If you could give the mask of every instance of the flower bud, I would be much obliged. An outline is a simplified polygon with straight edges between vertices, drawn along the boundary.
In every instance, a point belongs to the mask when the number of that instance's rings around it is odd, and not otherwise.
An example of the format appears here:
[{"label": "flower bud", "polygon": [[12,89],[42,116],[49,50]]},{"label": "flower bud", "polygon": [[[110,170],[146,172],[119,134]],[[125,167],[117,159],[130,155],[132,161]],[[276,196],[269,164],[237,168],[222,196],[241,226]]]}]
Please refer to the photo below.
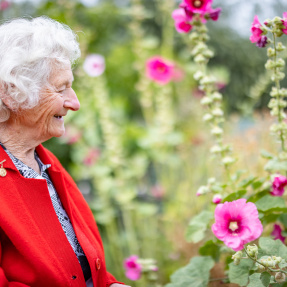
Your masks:
[{"label": "flower bud", "polygon": [[195,46],[192,51],[191,54],[192,55],[194,56],[202,53],[208,49],[207,45],[202,42],[201,42]]},{"label": "flower bud", "polygon": [[269,256],[266,260],[266,266],[271,267],[272,268],[276,266],[276,265],[272,258],[270,257]]},{"label": "flower bud", "polygon": [[218,153],[222,152],[222,148],[220,146],[216,145],[215,145],[211,147],[210,152],[215,154]]},{"label": "flower bud", "polygon": [[203,116],[203,121],[209,121],[213,119],[213,116],[210,114],[208,113]]},{"label": "flower bud", "polygon": [[266,269],[264,266],[256,262],[255,266],[257,267],[257,271],[261,273],[265,271]]},{"label": "flower bud", "polygon": [[264,25],[268,27],[271,27],[272,23],[272,20],[271,19],[267,19],[264,21]]},{"label": "flower bud", "polygon": [[219,204],[221,202],[222,198],[223,197],[219,194],[215,194],[213,197],[212,202],[215,204]]},{"label": "flower bud", "polygon": [[199,196],[210,192],[210,189],[206,186],[200,186],[196,193],[196,196]]},{"label": "flower bud", "polygon": [[203,79],[204,75],[202,71],[197,71],[193,76],[196,81],[199,81],[202,77]]},{"label": "flower bud", "polygon": [[255,245],[248,245],[247,247],[247,251],[250,257],[255,258],[257,257],[258,253],[258,249],[257,245],[253,244]]},{"label": "flower bud", "polygon": [[275,66],[280,68],[285,66],[285,61],[281,58],[280,58],[276,61]]},{"label": "flower bud", "polygon": [[216,101],[218,101],[222,100],[222,94],[221,94],[218,92],[213,92],[211,95],[212,99]]},{"label": "flower bud", "polygon": [[272,257],[273,262],[274,260],[275,265],[279,264],[282,260],[282,258],[281,257],[273,256]]},{"label": "flower bud", "polygon": [[222,163],[227,166],[228,165],[230,165],[235,162],[235,159],[229,156],[227,156],[222,159]]},{"label": "flower bud", "polygon": [[210,97],[206,96],[202,98],[200,102],[202,105],[208,105],[212,103],[213,101]]},{"label": "flower bud", "polygon": [[211,129],[211,133],[214,135],[221,135],[223,133],[223,129],[217,126],[216,126]]},{"label": "flower bud", "polygon": [[195,56],[194,61],[197,63],[205,63],[206,62],[206,58],[201,54],[199,54]]},{"label": "flower bud", "polygon": [[265,65],[265,68],[268,70],[272,70],[274,68],[275,64],[275,62],[269,59],[268,59]]},{"label": "flower bud", "polygon": [[217,108],[213,110],[212,111],[213,116],[220,117],[218,116],[223,116],[224,115],[223,111],[219,108]]},{"label": "flower bud", "polygon": [[280,42],[279,42],[276,47],[277,51],[282,51],[286,49],[286,47]]},{"label": "flower bud", "polygon": [[208,49],[209,50],[205,50],[203,53],[203,54],[206,58],[210,58],[214,57],[214,52]]},{"label": "flower bud", "polygon": [[275,275],[275,281],[279,283],[281,283],[285,282],[286,278],[286,275],[282,272],[277,272]]},{"label": "flower bud", "polygon": [[273,23],[276,24],[280,24],[281,26],[282,22],[281,20],[283,20],[278,16],[277,16],[273,18]]},{"label": "flower bud", "polygon": [[232,256],[233,261],[234,259],[234,264],[237,265],[239,265],[240,261],[241,260],[243,255],[242,251],[239,251],[237,252],[233,255]]},{"label": "flower bud", "polygon": [[216,81],[217,80],[213,77],[211,76],[205,76],[200,82],[201,86],[202,85],[214,84]]},{"label": "flower bud", "polygon": [[208,184],[211,185],[215,183],[216,182],[216,178],[213,177],[208,179]]},{"label": "flower bud", "polygon": [[273,57],[275,54],[275,49],[274,49],[270,47],[267,49],[267,56],[269,57]]}]

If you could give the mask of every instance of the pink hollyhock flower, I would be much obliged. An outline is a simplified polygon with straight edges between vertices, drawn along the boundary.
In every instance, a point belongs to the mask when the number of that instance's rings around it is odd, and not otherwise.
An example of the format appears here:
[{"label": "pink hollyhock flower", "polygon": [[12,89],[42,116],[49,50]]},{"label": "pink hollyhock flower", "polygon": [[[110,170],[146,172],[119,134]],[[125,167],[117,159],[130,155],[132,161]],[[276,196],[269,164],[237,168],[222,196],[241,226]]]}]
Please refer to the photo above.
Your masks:
[{"label": "pink hollyhock flower", "polygon": [[104,57],[98,54],[91,54],[87,56],[84,62],[83,67],[84,71],[90,76],[93,77],[97,77],[101,75],[105,70],[105,61]]},{"label": "pink hollyhock flower", "polygon": [[176,30],[180,33],[187,33],[192,29],[192,25],[189,24],[189,23],[192,19],[192,18],[186,15],[185,10],[180,8],[173,11],[172,16],[175,21],[175,26]]},{"label": "pink hollyhock flower", "polygon": [[81,138],[82,134],[78,129],[70,125],[68,125],[65,130],[65,134],[61,137],[65,143],[69,144],[73,144],[75,143]]},{"label": "pink hollyhock flower", "polygon": [[263,37],[262,35],[258,41],[257,40],[256,46],[260,48],[263,48],[267,45],[268,41],[266,36],[264,34]]},{"label": "pink hollyhock flower", "polygon": [[141,265],[137,263],[138,257],[139,256],[133,255],[124,260],[124,267],[126,271],[125,274],[126,277],[131,280],[134,281],[138,280],[141,277],[142,267]]},{"label": "pink hollyhock flower", "polygon": [[92,148],[88,151],[88,152],[83,161],[83,164],[87,166],[91,166],[96,163],[96,162],[98,159],[100,155],[100,151],[98,149]]},{"label": "pink hollyhock flower", "polygon": [[221,202],[222,198],[223,197],[219,194],[215,194],[213,197],[212,202],[215,204],[219,204]]},{"label": "pink hollyhock flower", "polygon": [[251,31],[252,35],[250,37],[250,41],[253,43],[255,43],[259,41],[260,40],[263,33],[263,31],[261,29],[262,26],[258,19],[258,17],[259,16],[255,15],[254,20],[252,24]]},{"label": "pink hollyhock flower", "polygon": [[3,11],[7,9],[11,6],[11,3],[5,0],[4,0],[0,2],[0,11]]},{"label": "pink hollyhock flower", "polygon": [[276,196],[282,196],[284,192],[284,189],[287,184],[287,179],[286,177],[282,175],[279,175],[275,177],[272,184],[272,188],[271,195]]},{"label": "pink hollyhock flower", "polygon": [[282,30],[283,33],[286,34],[287,34],[287,12],[285,12],[283,13],[283,17],[282,24],[283,24],[285,28],[283,29]]},{"label": "pink hollyhock flower", "polygon": [[243,250],[244,244],[248,243],[258,238],[261,234],[263,230],[263,226],[258,218],[258,211],[254,203],[250,202],[246,203],[246,199],[240,199],[230,202],[225,202],[222,204],[218,204],[215,210],[215,222],[212,226],[212,230],[214,234],[217,238],[221,240],[229,247],[236,251]]},{"label": "pink hollyhock flower", "polygon": [[152,187],[151,190],[151,195],[155,198],[159,199],[163,198],[165,193],[165,189],[161,186],[160,185],[156,185]]},{"label": "pink hollyhock flower", "polygon": [[222,10],[221,8],[217,8],[213,9],[211,8],[207,13],[207,15],[211,20],[216,21],[217,21],[220,15]]},{"label": "pink hollyhock flower", "polygon": [[174,71],[174,65],[170,62],[164,59],[159,56],[155,56],[151,58],[146,62],[146,76],[152,80],[160,84],[166,84],[169,82],[173,79]]},{"label": "pink hollyhock flower", "polygon": [[211,7],[212,1],[214,0],[183,0],[183,1],[180,5],[180,7],[185,9],[191,12],[192,13],[205,14]]},{"label": "pink hollyhock flower", "polygon": [[284,243],[286,237],[282,236],[282,230],[280,226],[281,225],[275,224],[274,225],[273,230],[271,234],[274,238],[274,240],[280,239],[278,240],[280,240]]}]

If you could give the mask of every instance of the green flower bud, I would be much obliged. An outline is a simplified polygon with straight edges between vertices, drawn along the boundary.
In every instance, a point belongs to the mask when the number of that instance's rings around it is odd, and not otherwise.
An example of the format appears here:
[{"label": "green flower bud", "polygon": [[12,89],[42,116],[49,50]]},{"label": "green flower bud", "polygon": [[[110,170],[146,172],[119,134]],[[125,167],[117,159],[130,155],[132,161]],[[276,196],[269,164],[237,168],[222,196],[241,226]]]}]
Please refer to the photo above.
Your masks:
[{"label": "green flower bud", "polygon": [[277,107],[277,99],[272,98],[269,102],[268,105],[269,108],[271,109],[275,107]]},{"label": "green flower bud", "polygon": [[204,73],[201,71],[197,71],[193,76],[196,81],[197,81],[201,80],[204,76]]},{"label": "green flower bud", "polygon": [[287,96],[287,89],[286,88],[282,88],[279,90],[280,96],[285,97]]},{"label": "green flower bud", "polygon": [[275,49],[274,49],[270,47],[267,49],[267,56],[269,57],[273,57],[275,54]]},{"label": "green flower bud", "polygon": [[203,55],[207,58],[211,58],[214,57],[214,52],[208,49],[208,50],[203,51]]},{"label": "green flower bud", "polygon": [[224,112],[219,108],[214,108],[216,109],[212,110],[212,114],[217,117],[225,115],[224,114]]},{"label": "green flower bud", "polygon": [[281,257],[273,256],[272,257],[273,262],[274,260],[275,265],[279,264],[282,260],[282,258]]},{"label": "green flower bud", "polygon": [[281,37],[283,35],[282,28],[281,30],[282,23],[279,24],[281,24],[278,28],[274,30],[274,32],[276,36],[277,37]]},{"label": "green flower bud", "polygon": [[272,20],[270,19],[266,19],[264,22],[265,26],[270,27],[272,26]]},{"label": "green flower bud", "polygon": [[285,61],[281,58],[279,58],[276,62],[275,66],[281,68],[285,66]]},{"label": "green flower bud", "polygon": [[247,251],[250,257],[255,258],[257,257],[258,253],[258,249],[257,245],[253,244],[255,245],[248,245],[247,247]]},{"label": "green flower bud", "polygon": [[285,282],[286,278],[286,277],[285,273],[281,272],[277,272],[275,275],[275,281],[279,283],[281,283]]},{"label": "green flower bud", "polygon": [[191,54],[192,55],[194,56],[202,53],[207,50],[208,50],[208,49],[207,45],[202,42],[201,42],[195,46],[192,51]]},{"label": "green flower bud", "polygon": [[241,259],[243,256],[243,252],[242,251],[238,251],[233,255],[232,256],[233,261],[235,259]]},{"label": "green flower bud", "polygon": [[255,266],[257,267],[257,271],[261,273],[265,271],[266,269],[264,266],[256,262]]},{"label": "green flower bud", "polygon": [[278,81],[276,80],[280,81],[284,79],[285,75],[283,72],[277,72],[277,73],[271,76],[271,80],[274,81]]},{"label": "green flower bud", "polygon": [[214,84],[216,82],[216,78],[215,78],[211,76],[205,76],[205,78],[204,76],[200,82],[201,86],[202,85]]},{"label": "green flower bud", "polygon": [[210,192],[210,189],[206,186],[200,186],[196,193],[197,196],[199,196]]},{"label": "green flower bud", "polygon": [[214,92],[211,94],[211,98],[216,101],[218,101],[222,100],[222,94],[221,94],[218,92]]},{"label": "green flower bud", "polygon": [[189,37],[192,42],[197,41],[199,38],[199,34],[196,32],[192,32]]},{"label": "green flower bud", "polygon": [[271,267],[272,268],[276,266],[276,265],[272,258],[270,257],[269,256],[266,260],[266,266]]},{"label": "green flower bud", "polygon": [[231,157],[227,156],[222,159],[222,163],[227,166],[228,165],[229,165],[235,162],[235,159]]},{"label": "green flower bud", "polygon": [[216,182],[216,178],[213,177],[208,179],[208,184],[211,185],[215,183]]},{"label": "green flower bud", "polygon": [[194,61],[197,63],[205,63],[206,62],[206,58],[201,54],[199,54],[195,56]]},{"label": "green flower bud", "polygon": [[282,51],[286,49],[286,47],[280,42],[279,42],[276,47],[277,51]]},{"label": "green flower bud", "polygon": [[215,145],[211,147],[210,152],[215,154],[220,153],[222,152],[222,148],[220,146],[216,145]]},{"label": "green flower bud", "polygon": [[265,65],[265,68],[268,70],[272,70],[274,67],[275,66],[275,62],[273,61],[274,60],[268,59]]},{"label": "green flower bud", "polygon": [[214,135],[221,135],[223,133],[223,129],[217,126],[216,126],[211,129],[211,133]]},{"label": "green flower bud", "polygon": [[278,16],[277,16],[273,18],[273,23],[276,24],[282,24],[282,21],[281,20],[283,19]]},{"label": "green flower bud", "polygon": [[241,260],[239,259],[234,259],[234,265],[239,265]]},{"label": "green flower bud", "polygon": [[206,26],[204,25],[202,25],[198,30],[199,32],[203,34],[203,33],[207,33],[207,31],[208,31]]},{"label": "green flower bud", "polygon": [[278,90],[276,87],[272,87],[272,89],[270,93],[270,96],[273,97],[277,97],[277,95],[281,92],[279,91]]},{"label": "green flower bud", "polygon": [[203,121],[209,121],[213,119],[213,116],[210,114],[208,113],[203,116]]},{"label": "green flower bud", "polygon": [[206,96],[205,96],[201,99],[200,103],[203,105],[208,105],[212,103],[213,101],[210,97]]}]

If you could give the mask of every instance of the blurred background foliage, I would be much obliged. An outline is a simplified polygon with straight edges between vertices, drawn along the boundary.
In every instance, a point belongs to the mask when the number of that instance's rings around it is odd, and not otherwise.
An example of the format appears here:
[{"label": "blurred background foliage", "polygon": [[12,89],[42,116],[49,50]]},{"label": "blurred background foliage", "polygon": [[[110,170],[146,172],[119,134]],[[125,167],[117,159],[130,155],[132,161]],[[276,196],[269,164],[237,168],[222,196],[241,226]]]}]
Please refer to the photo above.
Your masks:
[{"label": "blurred background foliage", "polygon": [[[212,174],[219,172],[214,161],[207,154],[210,136],[207,129],[201,121],[203,113],[200,106],[201,93],[196,87],[192,77],[196,67],[190,62],[190,48],[182,35],[175,33],[171,13],[178,5],[179,1],[141,0],[103,0],[88,6],[76,0],[32,1],[10,1],[11,6],[0,11],[2,21],[17,17],[31,17],[45,15],[68,25],[78,33],[82,56],[74,69],[75,81],[73,86],[81,103],[81,110],[76,113],[70,113],[66,120],[67,133],[64,137],[46,142],[45,146],[52,150],[75,179],[91,207],[100,228],[105,246],[108,269],[120,280],[135,287],[146,286],[145,277],[135,283],[127,280],[124,275],[123,260],[134,253],[142,258],[155,258],[159,267],[158,278],[151,278],[160,284],[167,283],[172,272],[190,260],[190,256],[197,254],[197,247],[184,241],[184,230],[190,217],[205,206],[208,197],[195,200],[197,187]],[[229,14],[236,13],[236,0],[233,6],[227,1],[214,1],[215,7],[222,6],[223,13],[218,22],[209,23],[210,45],[216,53],[209,65],[215,73],[224,96],[225,112],[229,115],[226,130],[230,132],[229,139],[245,160],[239,159],[240,164],[254,170],[262,169],[259,161],[253,160],[258,153],[258,145],[272,146],[263,130],[257,129],[269,119],[264,110],[269,97],[264,66],[266,50],[255,49],[248,39],[248,33],[236,30]],[[145,76],[145,60],[154,55],[160,55],[176,62],[185,75],[181,81],[161,87],[149,82]],[[106,60],[106,72],[98,78],[89,77],[83,70],[82,65],[85,57],[92,53],[102,54]],[[282,14],[281,0],[272,5],[278,16]],[[258,4],[255,0],[253,9],[258,10]],[[252,110],[253,106],[257,111],[255,118]]]}]

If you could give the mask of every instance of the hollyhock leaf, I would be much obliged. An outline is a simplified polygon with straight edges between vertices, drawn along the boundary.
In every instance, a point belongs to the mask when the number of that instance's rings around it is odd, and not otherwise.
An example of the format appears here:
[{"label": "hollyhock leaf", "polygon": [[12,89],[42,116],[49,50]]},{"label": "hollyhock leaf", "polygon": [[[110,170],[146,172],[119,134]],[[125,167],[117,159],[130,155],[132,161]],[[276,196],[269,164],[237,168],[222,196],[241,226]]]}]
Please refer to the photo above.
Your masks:
[{"label": "hollyhock leaf", "polygon": [[241,198],[246,194],[247,190],[243,189],[241,190],[240,190],[230,194],[223,199],[222,198],[222,203],[227,201],[231,202],[229,201],[233,201]]},{"label": "hollyhock leaf", "polygon": [[234,263],[233,262],[229,264],[229,271],[228,276],[231,283],[234,283],[239,285],[240,286],[246,286],[248,282],[249,276],[249,272],[253,266],[254,264],[254,262],[250,259],[244,259],[238,264],[240,265],[234,265]]},{"label": "hollyhock leaf", "polygon": [[272,211],[269,215],[269,213],[261,217],[260,218],[261,221],[263,225],[265,225],[271,223],[272,223],[278,220],[279,214],[274,214]]},{"label": "hollyhock leaf", "polygon": [[261,274],[259,273],[256,273],[252,274],[249,278],[249,285],[248,283],[247,287],[265,287],[265,285],[263,285],[261,280],[260,278]]},{"label": "hollyhock leaf", "polygon": [[187,228],[185,235],[185,239],[189,242],[197,243],[203,239],[205,235],[205,232],[209,223],[212,218],[213,220],[213,213],[209,211],[203,210],[201,213],[191,219]]},{"label": "hollyhock leaf", "polygon": [[287,247],[279,240],[274,240],[268,237],[261,237],[259,240],[259,246],[264,254],[270,256],[279,256],[284,259],[287,260]]},{"label": "hollyhock leaf", "polygon": [[274,158],[274,155],[265,150],[261,150],[260,153],[260,154],[263,158],[270,159]]},{"label": "hollyhock leaf", "polygon": [[179,269],[171,275],[171,282],[164,287],[207,287],[209,282],[209,271],[214,267],[214,262],[211,257],[199,256],[201,257],[194,257],[191,259],[189,264]]},{"label": "hollyhock leaf", "polygon": [[252,186],[253,190],[259,189],[264,183],[265,182],[265,178],[261,178],[256,181],[252,183]]},{"label": "hollyhock leaf", "polygon": [[264,287],[268,287],[270,283],[271,276],[268,272],[265,272],[261,273],[260,277],[261,283],[262,283]]},{"label": "hollyhock leaf", "polygon": [[275,211],[287,211],[287,208],[284,199],[280,197],[275,197],[270,195],[266,195],[254,203],[257,206],[258,210],[265,212],[268,211],[268,212]]},{"label": "hollyhock leaf", "polygon": [[206,242],[205,243],[199,250],[199,254],[203,256],[210,256],[217,262],[219,260],[220,256],[220,246],[214,243],[213,240],[210,240]]},{"label": "hollyhock leaf", "polygon": [[269,195],[270,191],[270,189],[266,190],[263,190],[254,194],[248,198],[248,202],[252,202],[254,203],[258,201],[258,200],[266,195]]},{"label": "hollyhock leaf", "polygon": [[272,159],[268,161],[264,167],[264,170],[271,172],[277,172],[283,170],[283,171],[287,171],[287,161],[281,161],[278,159]]},{"label": "hollyhock leaf", "polygon": [[238,185],[240,187],[245,188],[247,187],[257,179],[255,176],[251,176],[247,177],[246,179],[244,179],[241,181],[240,182]]},{"label": "hollyhock leaf", "polygon": [[286,227],[287,227],[287,214],[281,214],[278,219],[279,219],[280,222]]}]

